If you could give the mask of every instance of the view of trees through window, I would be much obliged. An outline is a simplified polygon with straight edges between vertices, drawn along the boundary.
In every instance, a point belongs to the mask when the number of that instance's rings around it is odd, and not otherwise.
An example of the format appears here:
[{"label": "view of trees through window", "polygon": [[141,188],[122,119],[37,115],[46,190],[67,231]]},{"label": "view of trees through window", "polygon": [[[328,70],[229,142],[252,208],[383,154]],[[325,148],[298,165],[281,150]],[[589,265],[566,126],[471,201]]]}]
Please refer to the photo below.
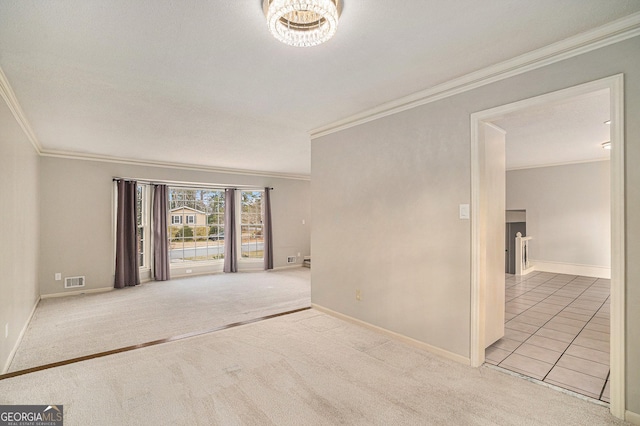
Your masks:
[{"label": "view of trees through window", "polygon": [[264,254],[263,215],[262,206],[262,191],[241,191],[241,258],[263,258]]},{"label": "view of trees through window", "polygon": [[[224,258],[225,232],[224,225],[225,203],[225,195],[223,190],[191,188],[169,187],[168,221],[169,255],[171,263],[218,260]],[[240,232],[240,256],[244,259],[262,259],[264,255],[264,240],[262,191],[239,191],[240,197],[238,217]],[[144,184],[137,187],[137,223],[139,239],[138,253],[140,268],[147,267],[148,260],[145,247],[149,238],[147,202],[148,186]]]},{"label": "view of trees through window", "polygon": [[204,261],[224,258],[224,243],[225,239],[224,224],[224,192],[216,190],[169,187],[168,235],[170,242],[170,261],[174,263],[189,261]]}]

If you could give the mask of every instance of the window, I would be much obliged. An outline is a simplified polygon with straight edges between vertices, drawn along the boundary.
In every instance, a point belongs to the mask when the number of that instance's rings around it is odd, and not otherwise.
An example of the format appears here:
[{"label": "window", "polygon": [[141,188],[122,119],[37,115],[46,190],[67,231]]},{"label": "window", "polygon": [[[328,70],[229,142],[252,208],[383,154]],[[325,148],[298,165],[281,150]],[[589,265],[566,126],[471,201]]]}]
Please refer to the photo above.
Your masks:
[{"label": "window", "polygon": [[168,227],[168,233],[170,241],[170,261],[174,264],[185,262],[209,261],[224,258],[224,192],[219,190],[207,189],[169,187],[169,210],[172,217],[171,223]]},{"label": "window", "polygon": [[263,259],[264,253],[263,224],[262,199],[262,191],[241,191],[241,258],[258,259]]},{"label": "window", "polygon": [[145,256],[146,258],[146,252],[145,247],[147,238],[145,234],[146,216],[147,215],[146,208],[146,185],[137,185],[136,189],[137,217],[137,230],[139,238],[138,245],[139,267],[141,268],[146,267]]}]

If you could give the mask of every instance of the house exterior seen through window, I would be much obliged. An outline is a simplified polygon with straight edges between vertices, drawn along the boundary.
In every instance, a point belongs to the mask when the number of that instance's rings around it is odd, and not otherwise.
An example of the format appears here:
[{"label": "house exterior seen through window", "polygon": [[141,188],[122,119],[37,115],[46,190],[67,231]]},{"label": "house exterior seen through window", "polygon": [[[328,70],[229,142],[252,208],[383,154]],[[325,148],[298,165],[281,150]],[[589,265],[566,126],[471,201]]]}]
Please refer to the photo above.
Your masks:
[{"label": "house exterior seen through window", "polygon": [[[168,222],[169,256],[172,266],[188,262],[207,262],[224,259],[225,235],[225,194],[223,190],[213,189],[173,187],[168,186]],[[256,261],[264,258],[263,191],[238,191],[239,197],[236,197],[236,236],[239,247],[240,260]],[[141,269],[150,267],[148,256],[151,229],[148,225],[150,212],[149,185],[143,184],[137,187],[137,222],[139,237],[138,256]]]},{"label": "house exterior seen through window", "polygon": [[263,196],[263,191],[241,191],[241,245],[241,258],[260,259],[264,259],[264,237],[262,200]]},{"label": "house exterior seen through window", "polygon": [[168,230],[170,246],[170,259],[172,263],[208,261],[224,258],[224,192],[219,190],[212,190],[206,189],[169,187],[169,213],[171,220]]}]

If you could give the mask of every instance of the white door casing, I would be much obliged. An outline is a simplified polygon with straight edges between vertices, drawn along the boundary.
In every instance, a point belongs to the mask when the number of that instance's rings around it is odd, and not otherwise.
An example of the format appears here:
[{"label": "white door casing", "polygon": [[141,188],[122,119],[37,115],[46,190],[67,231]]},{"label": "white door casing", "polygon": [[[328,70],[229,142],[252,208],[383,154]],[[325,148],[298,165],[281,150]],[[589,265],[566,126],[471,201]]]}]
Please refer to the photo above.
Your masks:
[{"label": "white door casing", "polygon": [[485,330],[484,305],[485,283],[482,279],[482,245],[487,243],[482,241],[481,212],[483,194],[481,190],[483,159],[481,155],[481,133],[483,124],[492,120],[497,120],[506,114],[534,106],[557,102],[603,90],[608,90],[610,95],[611,177],[611,296],[610,382],[610,411],[615,416],[624,420],[626,411],[625,390],[625,246],[625,208],[624,195],[625,191],[624,168],[624,82],[623,73],[613,76],[528,99],[471,114],[471,241],[471,308],[470,365],[480,367],[485,361]]}]

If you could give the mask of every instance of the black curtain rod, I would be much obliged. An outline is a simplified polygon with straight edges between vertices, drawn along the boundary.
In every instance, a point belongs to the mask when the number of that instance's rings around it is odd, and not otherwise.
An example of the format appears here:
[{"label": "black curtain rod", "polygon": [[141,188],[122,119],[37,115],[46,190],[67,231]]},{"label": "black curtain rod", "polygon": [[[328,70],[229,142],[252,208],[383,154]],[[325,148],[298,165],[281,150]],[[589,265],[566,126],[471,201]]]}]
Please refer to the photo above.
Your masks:
[{"label": "black curtain rod", "polygon": [[[261,189],[263,187],[258,187],[248,186],[244,188],[231,187],[223,186],[209,185],[202,183],[191,183],[193,184],[185,183],[177,183],[157,182],[140,179],[140,180],[128,178],[122,178],[114,177],[112,180],[113,182],[121,180],[128,181],[135,181],[141,183],[152,185],[159,185],[159,184],[176,187],[187,188],[200,187],[204,188],[219,189],[231,189],[235,190],[242,189],[259,188]],[[274,190],[274,187],[268,187],[269,190]]]}]

